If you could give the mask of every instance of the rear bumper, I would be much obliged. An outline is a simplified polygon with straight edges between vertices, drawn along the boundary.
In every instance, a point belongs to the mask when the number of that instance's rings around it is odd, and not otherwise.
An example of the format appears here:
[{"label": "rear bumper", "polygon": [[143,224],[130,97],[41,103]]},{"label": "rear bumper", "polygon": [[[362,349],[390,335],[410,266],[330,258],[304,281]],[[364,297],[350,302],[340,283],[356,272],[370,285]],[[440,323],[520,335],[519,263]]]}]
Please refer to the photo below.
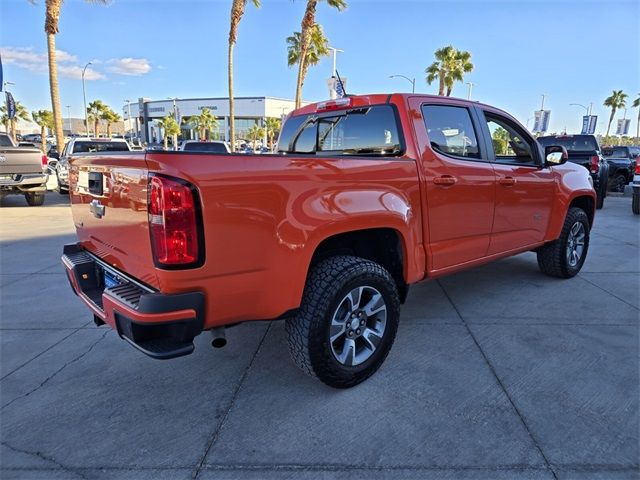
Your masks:
[{"label": "rear bumper", "polygon": [[[200,292],[195,292],[167,295],[152,290],[109,266],[76,244],[69,244],[64,247],[62,259],[72,289],[93,313],[97,324],[107,324],[117,331],[119,336],[144,353],[156,359],[168,359],[190,354],[194,349],[193,338],[202,332],[204,321],[204,295]],[[107,287],[104,283],[104,271],[118,281],[117,285]]]},{"label": "rear bumper", "polygon": [[0,180],[0,190],[9,191],[34,192],[45,191],[48,178],[48,174],[44,173],[31,173],[27,174],[14,174],[11,179],[4,179]]}]

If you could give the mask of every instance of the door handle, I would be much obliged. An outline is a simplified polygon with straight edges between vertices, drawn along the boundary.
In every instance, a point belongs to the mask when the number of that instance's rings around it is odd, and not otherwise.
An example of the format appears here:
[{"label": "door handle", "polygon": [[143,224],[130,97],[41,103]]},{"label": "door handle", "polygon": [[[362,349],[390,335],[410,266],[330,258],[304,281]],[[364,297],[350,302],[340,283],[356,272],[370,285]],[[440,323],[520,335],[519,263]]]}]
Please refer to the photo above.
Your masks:
[{"label": "door handle", "polygon": [[457,181],[455,177],[448,175],[443,175],[445,176],[436,177],[433,179],[433,183],[437,185],[446,186],[454,185]]},{"label": "door handle", "polygon": [[498,182],[500,185],[507,186],[512,186],[516,184],[516,179],[512,177],[504,177],[500,179],[499,178]]}]

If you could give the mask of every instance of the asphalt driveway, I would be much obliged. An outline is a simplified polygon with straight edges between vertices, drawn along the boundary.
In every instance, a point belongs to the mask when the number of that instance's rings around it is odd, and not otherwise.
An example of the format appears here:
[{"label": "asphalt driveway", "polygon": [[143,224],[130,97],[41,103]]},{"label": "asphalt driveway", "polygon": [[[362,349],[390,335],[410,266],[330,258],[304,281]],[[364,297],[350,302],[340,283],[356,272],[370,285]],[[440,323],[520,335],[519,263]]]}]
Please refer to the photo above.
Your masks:
[{"label": "asphalt driveway", "polygon": [[250,323],[228,330],[228,347],[213,351],[208,334],[196,338],[196,351],[188,357],[162,362],[145,358],[105,327],[95,328],[88,312],[71,292],[59,261],[63,243],[75,240],[66,197],[50,192],[43,208],[27,207],[22,197],[6,198],[0,210],[0,427],[1,431],[0,476],[4,479],[272,479],[371,479],[404,478],[427,479],[639,479],[639,415],[640,217],[631,214],[630,198],[608,198],[604,209],[597,214],[589,256],[579,277],[559,281],[540,274],[532,252],[411,288],[394,348],[380,371],[365,383],[348,391],[333,390],[301,374],[288,359],[283,323]]}]

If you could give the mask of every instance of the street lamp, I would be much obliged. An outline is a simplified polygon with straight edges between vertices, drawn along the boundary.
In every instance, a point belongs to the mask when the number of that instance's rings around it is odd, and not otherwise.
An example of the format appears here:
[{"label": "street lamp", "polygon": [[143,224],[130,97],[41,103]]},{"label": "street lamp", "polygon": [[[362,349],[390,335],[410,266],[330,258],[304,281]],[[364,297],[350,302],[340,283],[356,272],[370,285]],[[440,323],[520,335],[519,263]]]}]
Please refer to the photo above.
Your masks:
[{"label": "street lamp", "polygon": [[592,111],[593,103],[594,102],[590,102],[589,107],[587,107],[584,105],[576,103],[571,103],[568,105],[573,106],[577,106],[581,107],[585,109],[587,115],[590,116]]},{"label": "street lamp", "polygon": [[399,74],[393,74],[395,75],[390,75],[389,78],[394,78],[398,77],[403,78],[410,82],[412,85],[412,93],[415,93],[415,78],[412,79],[406,76]]},{"label": "street lamp", "polygon": [[471,98],[473,87],[475,84],[472,82],[467,82],[465,83],[469,86],[468,93],[468,100],[471,100]]},{"label": "street lamp", "polygon": [[82,80],[83,94],[84,112],[86,132],[86,136],[89,137],[89,130],[88,117],[86,99],[85,76],[86,70],[88,66],[92,64],[92,62],[88,62],[84,67],[82,71]]}]

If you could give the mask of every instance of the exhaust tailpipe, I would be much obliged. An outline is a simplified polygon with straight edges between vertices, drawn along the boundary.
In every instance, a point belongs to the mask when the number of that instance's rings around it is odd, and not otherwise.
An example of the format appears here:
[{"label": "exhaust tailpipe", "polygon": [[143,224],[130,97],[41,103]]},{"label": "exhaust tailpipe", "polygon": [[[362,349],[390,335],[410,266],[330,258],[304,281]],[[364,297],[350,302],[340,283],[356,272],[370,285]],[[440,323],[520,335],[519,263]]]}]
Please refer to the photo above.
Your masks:
[{"label": "exhaust tailpipe", "polygon": [[213,338],[211,344],[213,348],[220,348],[224,347],[227,343],[225,331],[225,327],[218,327],[210,330],[211,334]]}]

